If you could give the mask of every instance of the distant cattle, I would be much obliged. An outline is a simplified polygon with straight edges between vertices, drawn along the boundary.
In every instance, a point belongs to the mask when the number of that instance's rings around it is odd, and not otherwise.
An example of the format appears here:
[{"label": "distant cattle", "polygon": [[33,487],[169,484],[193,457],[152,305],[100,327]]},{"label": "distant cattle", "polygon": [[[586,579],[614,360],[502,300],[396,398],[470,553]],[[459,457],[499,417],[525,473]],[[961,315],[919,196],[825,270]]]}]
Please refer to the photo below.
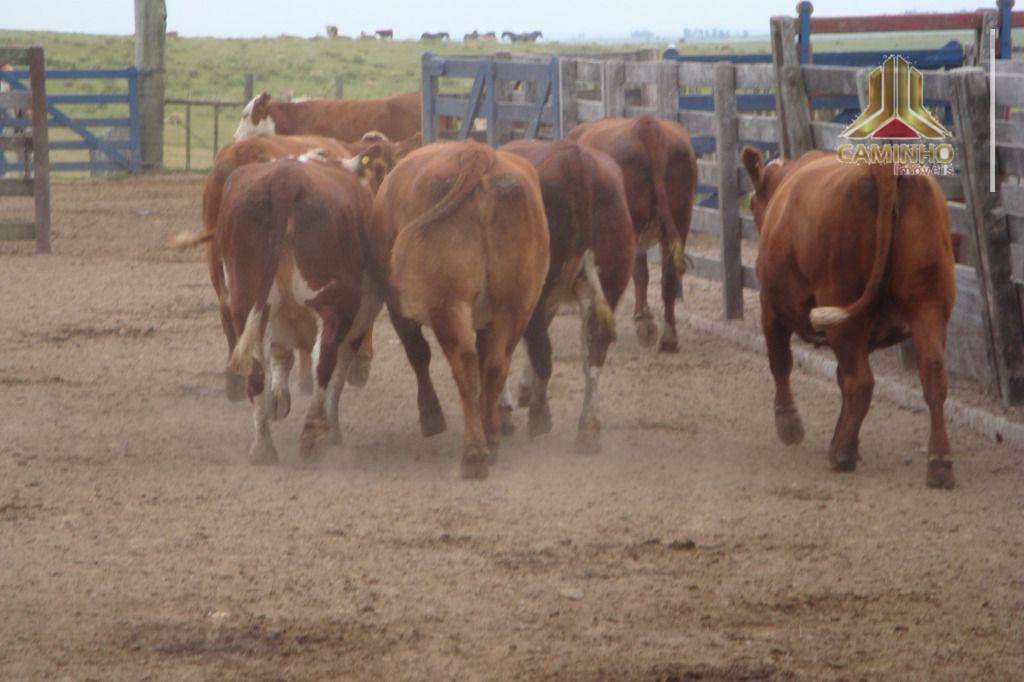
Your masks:
[{"label": "distant cattle", "polygon": [[260,464],[277,462],[277,453],[270,434],[269,421],[286,417],[291,407],[287,388],[293,348],[313,345],[316,385],[300,439],[300,456],[309,461],[321,455],[323,444],[340,442],[339,397],[356,351],[381,307],[364,280],[364,260],[361,237],[371,213],[372,191],[382,175],[369,151],[340,163],[314,152],[300,157],[244,166],[233,173],[225,191],[214,238],[223,260],[234,345],[228,361],[228,372],[246,379],[246,393],[254,403],[255,438],[249,454],[252,462]]},{"label": "distant cattle", "polygon": [[436,33],[424,32],[421,36],[420,41],[446,41],[450,40],[450,34],[447,32],[440,32]]},{"label": "distant cattle", "polygon": [[359,40],[377,40],[378,38],[376,35],[367,33],[364,31],[362,31],[359,36]]},{"label": "distant cattle", "polygon": [[513,43],[522,42],[533,43],[543,36],[542,31],[535,31],[524,33],[517,33],[509,31],[506,31],[501,34],[502,40],[506,38]]},{"label": "distant cattle", "polygon": [[430,349],[422,334],[421,325],[430,325],[450,365],[461,399],[465,423],[461,472],[464,478],[484,478],[496,454],[502,426],[498,402],[506,379],[510,355],[523,334],[542,289],[548,266],[549,237],[536,170],[523,158],[470,141],[429,145],[411,153],[388,175],[375,200],[369,244],[372,255],[370,271],[385,294],[389,312],[417,378],[421,433],[428,437],[446,429],[444,416],[429,374]]},{"label": "distant cattle", "polygon": [[394,34],[392,29],[379,29],[375,31],[375,35],[378,39],[383,40],[389,40],[393,39]]},{"label": "distant cattle", "polygon": [[759,233],[757,272],[760,285],[761,321],[775,384],[775,423],[778,436],[784,444],[801,443],[805,432],[789,384],[792,362],[790,343],[793,332],[807,341],[831,345],[838,363],[837,379],[842,393],[842,408],[829,450],[830,465],[837,471],[854,471],[859,457],[859,431],[870,405],[874,382],[869,362],[869,352],[912,337],[917,353],[917,365],[930,420],[926,482],[929,487],[952,488],[955,481],[943,411],[948,387],[944,361],[947,325],[956,299],[954,260],[946,199],[936,180],[927,176],[896,177],[892,165],[849,166],[830,153],[812,152],[794,161],[777,161],[764,166],[760,153],[747,147],[741,157],[756,189],[751,203]]},{"label": "distant cattle", "polygon": [[331,25],[326,25],[326,34],[328,38],[334,39],[338,38],[338,31],[337,26]]},{"label": "distant cattle", "polygon": [[[548,406],[547,389],[552,370],[552,349],[548,329],[561,303],[574,300],[580,307],[583,345],[584,402],[578,423],[577,450],[594,451],[600,448],[599,379],[609,346],[615,337],[614,309],[628,284],[632,271],[636,242],[626,198],[622,173],[615,161],[605,154],[574,143],[519,139],[500,148],[523,157],[532,163],[537,170],[550,234],[550,266],[543,290],[524,336],[529,362],[523,373],[518,402],[521,407],[529,407],[529,434],[534,437],[551,429],[551,414]],[[504,418],[511,412],[510,392],[507,388],[503,395]],[[511,432],[510,422],[504,431]]]},{"label": "distant cattle", "polygon": [[674,306],[680,291],[680,279],[685,270],[684,250],[690,226],[697,178],[696,158],[689,135],[680,124],[647,116],[635,118],[611,118],[580,124],[566,138],[605,152],[616,160],[624,174],[627,198],[639,248],[634,273],[636,299],[634,315],[639,340],[644,345],[653,345],[657,331],[647,302],[648,270],[646,252],[653,244],[660,244],[662,256],[662,296],[664,307],[664,323],[658,348],[664,352],[677,352],[678,346]]},{"label": "distant cattle", "polygon": [[353,142],[369,131],[380,131],[391,140],[406,140],[421,131],[421,94],[414,92],[368,100],[315,99],[298,102],[274,102],[268,92],[262,92],[246,105],[234,137],[235,141],[262,134],[299,135],[320,135],[335,138],[345,142]]}]

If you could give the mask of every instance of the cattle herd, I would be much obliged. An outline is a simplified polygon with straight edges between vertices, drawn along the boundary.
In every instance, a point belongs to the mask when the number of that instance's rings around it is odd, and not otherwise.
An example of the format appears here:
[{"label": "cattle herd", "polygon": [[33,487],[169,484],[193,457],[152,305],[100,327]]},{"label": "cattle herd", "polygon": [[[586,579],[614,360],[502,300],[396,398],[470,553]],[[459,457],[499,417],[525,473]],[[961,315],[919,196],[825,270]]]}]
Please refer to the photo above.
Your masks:
[{"label": "cattle herd", "polygon": [[[313,394],[300,440],[300,457],[313,462],[342,437],[338,413],[343,386],[365,384],[373,355],[372,327],[385,306],[415,375],[420,428],[424,437],[441,433],[447,424],[429,373],[431,351],[421,328],[431,327],[457,384],[464,420],[461,472],[465,478],[486,478],[503,436],[513,432],[512,403],[528,408],[528,432],[532,438],[552,430],[547,388],[553,370],[549,326],[560,304],[574,301],[580,309],[584,395],[576,440],[581,451],[600,448],[599,377],[616,332],[614,312],[631,277],[637,294],[634,320],[640,344],[668,352],[680,351],[674,316],[697,182],[697,161],[689,136],[679,123],[649,117],[605,119],[581,124],[560,141],[519,140],[495,149],[471,140],[421,145],[419,93],[362,101],[315,100],[276,104],[265,92],[246,105],[233,143],[220,151],[203,191],[203,231],[175,236],[175,246],[203,245],[228,347],[226,390],[232,401],[248,397],[256,410],[252,462],[277,461],[269,423],[290,413],[289,374],[298,356],[301,389]],[[774,405],[777,436],[786,444],[800,443],[805,432],[789,385],[792,334],[835,350],[843,405],[828,454],[835,471],[851,471],[858,462],[858,431],[870,405],[873,382],[868,356],[872,350],[912,337],[930,418],[926,485],[953,488],[954,479],[943,413],[946,391],[945,336],[954,296],[952,248],[943,194],[931,177],[896,177],[888,166],[850,166],[823,152],[765,164],[758,152],[746,148],[742,159],[755,188],[750,203],[760,235],[757,272],[761,287],[762,323],[776,389]],[[663,321],[659,332],[647,303],[647,250],[660,247]],[[522,340],[528,360],[514,401],[507,381],[510,358]]]}]

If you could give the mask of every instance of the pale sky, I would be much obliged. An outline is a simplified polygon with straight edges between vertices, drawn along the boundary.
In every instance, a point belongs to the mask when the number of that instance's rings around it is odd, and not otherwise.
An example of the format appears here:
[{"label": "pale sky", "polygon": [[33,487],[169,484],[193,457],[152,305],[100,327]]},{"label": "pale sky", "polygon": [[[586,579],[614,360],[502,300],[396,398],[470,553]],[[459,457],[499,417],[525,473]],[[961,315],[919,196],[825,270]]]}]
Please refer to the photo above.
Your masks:
[{"label": "pale sky", "polygon": [[[542,30],[550,39],[586,35],[590,37],[626,36],[633,30],[650,30],[659,35],[676,35],[684,28],[721,28],[767,34],[769,16],[795,13],[796,0],[646,0],[561,2],[546,0],[168,0],[168,30],[177,30],[182,36],[251,37],[284,33],[305,36],[323,33],[325,24],[337,25],[341,34],[354,35],[379,28],[394,28],[397,37],[417,37],[424,31],[449,31],[455,37],[471,31]],[[133,33],[133,0],[5,0],[0,15],[0,28],[117,34]],[[821,0],[814,3],[817,16],[944,11],[995,7],[995,0],[861,0],[851,1]]]}]

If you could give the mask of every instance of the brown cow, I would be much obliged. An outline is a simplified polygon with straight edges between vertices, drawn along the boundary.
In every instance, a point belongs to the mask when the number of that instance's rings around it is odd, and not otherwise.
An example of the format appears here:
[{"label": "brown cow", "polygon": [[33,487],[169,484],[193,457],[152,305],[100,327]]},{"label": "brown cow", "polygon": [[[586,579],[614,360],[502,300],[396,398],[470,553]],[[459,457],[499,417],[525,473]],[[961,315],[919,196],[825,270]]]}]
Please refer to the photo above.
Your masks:
[{"label": "brown cow", "polygon": [[636,296],[634,319],[641,345],[653,345],[657,330],[647,303],[648,270],[646,250],[656,243],[660,243],[662,255],[662,295],[664,306],[664,323],[658,348],[664,352],[678,352],[674,305],[680,290],[680,278],[685,271],[684,249],[690,226],[697,178],[696,157],[688,134],[680,124],[647,116],[635,118],[608,118],[581,124],[572,130],[567,138],[606,153],[616,160],[624,174],[627,199],[639,247],[633,276]]},{"label": "brown cow", "polygon": [[[263,135],[232,143],[219,151],[214,166],[204,183],[203,204],[204,233],[211,234],[215,228],[225,183],[232,172],[242,165],[298,155],[316,149],[329,158],[339,160],[364,152],[372,147],[379,150],[380,158],[389,169],[410,151],[422,145],[422,137],[420,133],[398,143],[392,143],[378,131],[371,131],[356,143],[344,144],[334,139],[315,136],[291,136]],[[223,281],[223,268],[215,241],[207,240],[206,252],[210,278],[220,305],[222,325],[229,343],[229,352],[234,343],[233,334]],[[372,355],[372,334],[368,334],[348,374],[348,383],[361,387],[368,380]],[[311,393],[313,388],[310,354],[313,348],[298,348],[300,363],[300,389],[305,394]],[[234,401],[244,398],[244,386],[236,376],[230,374],[226,377],[228,398]],[[187,246],[197,242],[197,235],[187,233],[175,237],[173,243],[177,246]]]},{"label": "brown cow", "polygon": [[761,289],[762,324],[776,388],[775,407],[777,436],[786,444],[800,443],[805,433],[788,383],[793,362],[790,347],[792,333],[814,343],[828,343],[836,354],[843,405],[828,454],[834,471],[854,471],[858,460],[858,432],[870,405],[874,384],[868,353],[911,337],[915,345],[920,378],[931,418],[926,482],[929,487],[952,488],[955,483],[943,411],[947,388],[944,358],[947,325],[955,300],[954,261],[945,196],[934,179],[926,176],[897,177],[890,165],[845,165],[832,154],[813,152],[795,161],[763,164],[760,153],[747,147],[742,158],[756,190],[751,204],[760,233],[757,272]]},{"label": "brown cow", "polygon": [[[364,257],[361,236],[372,209],[372,192],[386,171],[373,150],[339,163],[316,151],[298,157],[242,166],[232,173],[226,187],[213,240],[223,260],[234,342],[227,371],[247,379],[247,391],[255,409],[255,439],[249,454],[253,463],[274,463],[278,457],[270,435],[269,420],[282,418],[291,411],[286,382],[293,349],[313,345],[317,387],[304,423],[299,454],[308,461],[319,455],[324,442],[341,442],[338,412],[340,393],[355,352],[383,304],[373,293],[364,291]],[[274,363],[269,388],[264,375],[269,355]]]},{"label": "brown cow", "polygon": [[262,134],[297,135],[317,135],[335,138],[344,142],[355,142],[369,131],[379,131],[392,140],[406,140],[421,130],[421,96],[417,91],[383,98],[362,100],[316,99],[294,102],[274,102],[268,92],[262,92],[246,105],[234,137],[235,141]]},{"label": "brown cow", "polygon": [[[203,231],[197,234],[180,234],[173,237],[172,244],[177,247],[185,247],[205,241],[207,262],[210,279],[218,300],[222,325],[230,353],[236,342],[225,285],[223,264],[216,240],[208,239],[214,233],[226,183],[232,172],[241,166],[291,156],[297,156],[314,149],[322,149],[324,153],[336,159],[350,158],[354,152],[346,145],[334,139],[310,136],[286,136],[264,135],[233,143],[221,149],[204,184],[203,197]],[[299,378],[300,391],[305,394],[312,393],[313,385],[310,347],[298,349],[300,361]],[[245,397],[244,381],[234,374],[226,373],[226,392],[230,401],[239,401]],[[370,348],[366,348],[357,361],[357,368],[351,374],[354,385],[364,374],[368,376]]]},{"label": "brown cow", "polygon": [[495,455],[502,427],[498,401],[506,379],[510,355],[523,334],[541,292],[549,261],[549,237],[536,170],[525,159],[472,141],[429,145],[410,154],[389,174],[375,200],[370,239],[371,273],[385,293],[389,312],[417,378],[421,432],[427,437],[445,430],[445,420],[429,374],[430,351],[420,326],[431,326],[447,358],[460,393],[465,422],[461,473],[464,478],[484,478]]},{"label": "brown cow", "polygon": [[[599,378],[609,347],[615,336],[614,310],[630,279],[635,251],[635,238],[626,200],[622,174],[615,161],[605,154],[570,142],[521,140],[506,144],[500,149],[519,155],[531,162],[538,172],[550,236],[550,264],[547,279],[524,336],[529,360],[520,385],[519,406],[529,407],[529,432],[532,437],[551,430],[551,417],[547,396],[547,385],[551,375],[551,344],[548,328],[562,301],[575,300],[580,306],[584,349],[582,367],[585,380],[584,402],[578,424],[577,449],[594,452],[600,448],[600,423],[598,413]],[[502,397],[505,418],[509,417],[512,405],[507,383]],[[504,431],[512,432],[510,418]]]}]

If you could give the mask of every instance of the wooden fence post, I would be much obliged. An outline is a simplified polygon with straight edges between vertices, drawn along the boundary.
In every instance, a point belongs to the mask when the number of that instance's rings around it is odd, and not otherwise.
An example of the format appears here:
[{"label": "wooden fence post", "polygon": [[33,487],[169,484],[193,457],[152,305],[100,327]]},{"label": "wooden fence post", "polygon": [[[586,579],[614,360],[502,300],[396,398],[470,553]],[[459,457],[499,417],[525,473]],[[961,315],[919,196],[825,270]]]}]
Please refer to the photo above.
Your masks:
[{"label": "wooden fence post", "polygon": [[244,88],[243,99],[247,105],[254,97],[254,81],[252,73],[246,73],[244,76]]},{"label": "wooden fence post", "polygon": [[335,77],[335,99],[343,99],[344,95],[344,81],[343,76],[339,75]]},{"label": "wooden fence post", "polygon": [[425,52],[421,58],[421,88],[422,104],[421,125],[424,145],[437,141],[437,124],[434,105],[434,97],[437,90],[438,77],[432,73],[431,69],[435,54],[431,52]]},{"label": "wooden fence post", "polygon": [[615,59],[605,61],[603,65],[602,86],[602,100],[604,107],[604,117],[620,117],[625,115],[625,74],[624,61]]},{"label": "wooden fence post", "polygon": [[973,58],[970,64],[987,68],[990,60],[991,51],[996,48],[990,39],[990,31],[999,27],[999,16],[996,11],[988,10],[982,11],[982,20],[980,28],[975,31],[975,46]]},{"label": "wooden fence post", "polygon": [[989,102],[985,72],[978,68],[962,68],[951,71],[951,85],[955,128],[961,144],[959,149],[966,207],[972,219],[973,238],[978,256],[976,268],[980,289],[986,308],[985,317],[991,357],[1004,403],[1015,404],[1024,401],[1024,332],[1015,287],[1011,279],[1010,237],[1005,216],[997,215],[998,195],[988,191],[990,165],[988,147],[996,142],[990,138],[988,122]]},{"label": "wooden fence post", "polygon": [[147,170],[159,170],[163,164],[163,130],[165,87],[165,63],[164,54],[166,31],[166,9],[165,0],[135,0],[135,66],[140,71],[139,97],[142,167]]},{"label": "wooden fence post", "polygon": [[784,156],[795,159],[814,148],[811,126],[809,97],[803,82],[798,53],[796,20],[788,17],[772,17],[771,23],[772,58],[776,83],[776,106],[779,120],[781,151]]},{"label": "wooden fence post", "polygon": [[[488,145],[495,149],[500,143],[500,132],[498,126],[498,118],[497,105],[498,99],[497,66],[493,57],[489,62],[483,86],[484,90],[484,104],[487,129],[486,134],[486,140]],[[473,125],[473,121],[469,121],[469,128],[471,132]]]},{"label": "wooden fence post", "polygon": [[679,97],[678,62],[664,60],[656,63],[657,73],[657,98],[656,105],[658,118],[678,121]]},{"label": "wooden fence post", "polygon": [[43,48],[39,46],[33,46],[26,50],[28,64],[30,72],[33,148],[33,183],[36,249],[37,253],[46,254],[51,253],[51,217],[49,167],[48,114],[46,107],[45,64]]},{"label": "wooden fence post", "polygon": [[559,105],[560,111],[554,113],[559,116],[562,136],[567,135],[577,124],[579,120],[577,102],[577,63],[575,59],[567,57],[559,57]]},{"label": "wooden fence post", "polygon": [[743,287],[741,249],[742,231],[739,210],[738,164],[738,139],[736,101],[736,72],[734,63],[719,62],[714,67],[714,104],[716,123],[716,155],[719,174],[718,187],[718,205],[721,229],[720,247],[723,272],[723,309],[725,319],[743,319]]}]

